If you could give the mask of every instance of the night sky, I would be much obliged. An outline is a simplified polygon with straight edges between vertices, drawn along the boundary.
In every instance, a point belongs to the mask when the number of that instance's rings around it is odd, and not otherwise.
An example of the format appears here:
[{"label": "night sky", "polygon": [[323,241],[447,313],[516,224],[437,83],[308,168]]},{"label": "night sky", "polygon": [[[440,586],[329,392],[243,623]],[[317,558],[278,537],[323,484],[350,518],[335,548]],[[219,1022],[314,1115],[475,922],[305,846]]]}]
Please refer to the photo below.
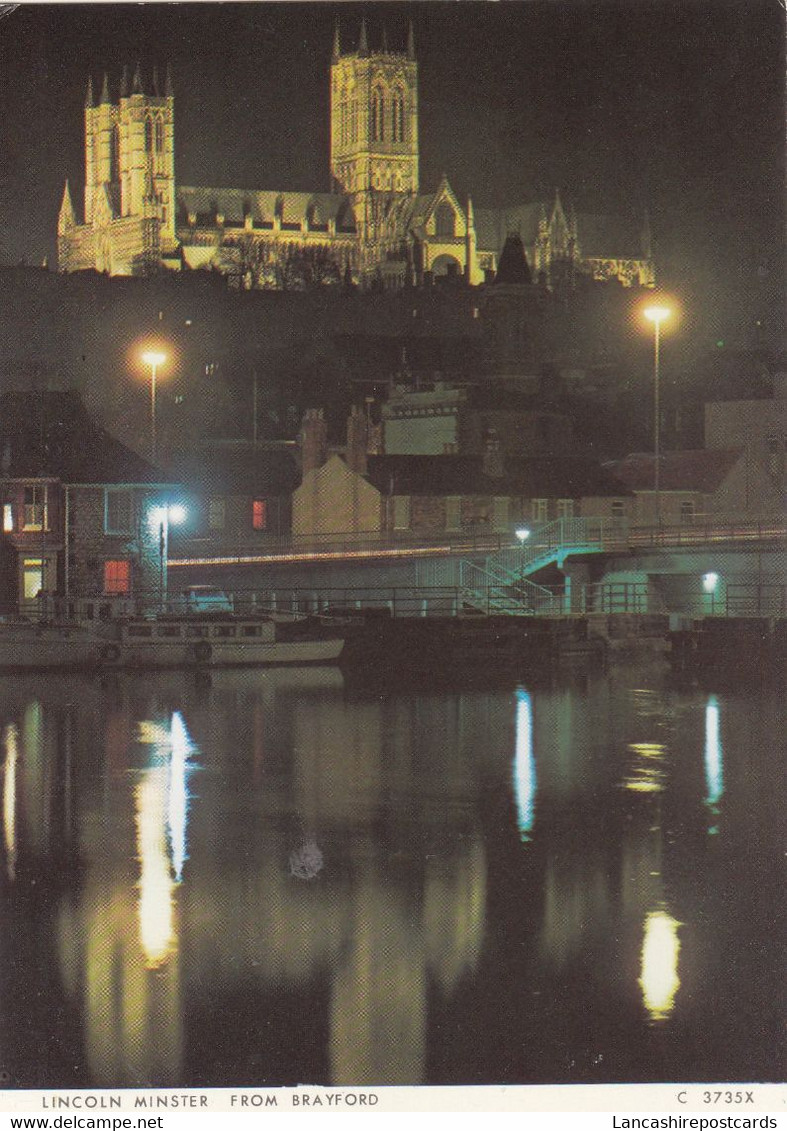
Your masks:
[{"label": "night sky", "polygon": [[746,342],[758,320],[765,344],[776,346],[783,299],[785,10],[780,0],[681,0],[628,0],[624,3],[538,0],[518,3],[225,4],[21,5],[0,19],[0,262],[39,262],[53,251],[57,213],[66,176],[81,208],[84,93],[89,72],[98,86],[106,68],[116,98],[122,64],[141,62],[144,77],[172,65],[176,98],[176,175],[179,183],[289,190],[328,190],[328,81],[333,28],[338,17],[344,47],[355,47],[361,16],[366,14],[372,48],[380,42],[384,23],[390,45],[404,47],[408,18],[413,21],[419,66],[421,187],[434,189],[444,171],[461,201],[470,193],[476,205],[504,205],[552,195],[555,185],[580,210],[640,215],[650,209],[661,284],[675,293],[701,336]]}]

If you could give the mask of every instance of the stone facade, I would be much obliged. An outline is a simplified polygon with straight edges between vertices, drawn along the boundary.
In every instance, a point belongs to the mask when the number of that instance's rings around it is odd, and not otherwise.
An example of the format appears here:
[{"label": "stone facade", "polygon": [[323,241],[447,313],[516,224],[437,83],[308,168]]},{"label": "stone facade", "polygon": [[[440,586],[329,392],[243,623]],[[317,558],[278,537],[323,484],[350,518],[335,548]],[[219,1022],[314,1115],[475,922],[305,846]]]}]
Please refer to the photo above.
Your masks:
[{"label": "stone facade", "polygon": [[169,75],[162,94],[156,74],[146,90],[138,68],[131,82],[124,71],[118,103],[112,101],[106,76],[97,104],[90,82],[85,109],[85,218],[78,220],[67,182],[58,221],[58,258],[61,271],[93,269],[113,275],[143,274],[162,269],[213,269],[233,278],[238,286],[295,289],[349,281],[392,288],[454,275],[475,286],[496,270],[507,234],[520,232],[534,277],[554,286],[580,275],[632,285],[654,285],[654,271],[647,225],[634,234],[615,221],[565,211],[559,198],[498,210],[475,211],[471,200],[461,204],[445,176],[435,191],[421,193],[419,177],[418,67],[411,26],[404,51],[370,47],[363,22],[356,49],[345,51],[335,36],[330,67],[330,164],[333,192],[321,193],[176,185],[174,170],[174,98]]}]

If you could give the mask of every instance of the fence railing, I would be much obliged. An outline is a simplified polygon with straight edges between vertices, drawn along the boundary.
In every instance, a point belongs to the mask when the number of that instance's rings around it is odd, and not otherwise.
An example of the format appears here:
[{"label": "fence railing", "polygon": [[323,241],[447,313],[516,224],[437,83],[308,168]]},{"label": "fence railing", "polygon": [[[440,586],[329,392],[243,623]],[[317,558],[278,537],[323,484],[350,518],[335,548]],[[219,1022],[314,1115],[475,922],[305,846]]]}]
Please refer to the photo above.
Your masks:
[{"label": "fence railing", "polygon": [[[378,612],[395,617],[477,615],[557,616],[569,613],[563,586],[546,587],[521,579],[515,582],[488,576],[482,568],[464,562],[461,584],[359,587],[311,587],[243,588],[226,592],[227,606],[237,615],[321,616],[346,618]],[[787,584],[775,582],[729,583],[717,592],[673,593],[668,598],[646,582],[606,582],[586,584],[572,599],[571,615],[600,613],[645,615],[673,613],[699,619],[705,617],[787,617]],[[210,608],[191,609],[177,593],[162,598],[161,593],[149,591],[132,598],[112,596],[72,599],[44,596],[17,604],[8,602],[0,607],[0,624],[21,620],[49,623],[77,622],[87,623],[142,616],[212,613]]]}]

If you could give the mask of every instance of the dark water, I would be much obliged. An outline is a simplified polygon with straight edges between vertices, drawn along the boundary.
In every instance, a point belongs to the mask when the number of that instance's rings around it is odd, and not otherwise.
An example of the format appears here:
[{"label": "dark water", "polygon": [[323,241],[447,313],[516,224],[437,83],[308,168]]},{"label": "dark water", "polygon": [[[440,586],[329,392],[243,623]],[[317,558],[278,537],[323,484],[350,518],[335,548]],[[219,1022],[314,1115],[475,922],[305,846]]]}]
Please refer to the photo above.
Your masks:
[{"label": "dark water", "polygon": [[0,684],[3,844],[0,865],[0,1069],[5,1086],[75,1086],[780,1080],[783,1074],[781,946],[785,701],[774,689],[677,687],[661,672],[631,670],[535,685],[504,678],[491,687],[361,689],[347,684],[337,670],[218,673],[204,683],[187,674],[123,677],[106,685],[79,677],[6,678]]}]

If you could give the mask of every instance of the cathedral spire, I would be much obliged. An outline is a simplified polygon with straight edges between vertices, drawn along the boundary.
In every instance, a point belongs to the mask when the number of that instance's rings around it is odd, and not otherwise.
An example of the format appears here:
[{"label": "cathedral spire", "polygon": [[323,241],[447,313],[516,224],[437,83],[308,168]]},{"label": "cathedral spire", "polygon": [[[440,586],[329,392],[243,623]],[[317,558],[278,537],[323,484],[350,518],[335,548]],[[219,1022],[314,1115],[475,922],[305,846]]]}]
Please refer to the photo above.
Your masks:
[{"label": "cathedral spire", "polygon": [[110,100],[108,78],[107,72],[104,72],[102,89],[99,101],[99,104],[110,104],[111,98]]},{"label": "cathedral spire", "polygon": [[85,103],[85,108],[92,108],[94,105],[94,94],[92,76],[89,76],[87,85]]},{"label": "cathedral spire", "polygon": [[129,94],[129,71],[128,66],[124,64],[122,72],[120,87],[120,98],[126,98]]},{"label": "cathedral spire", "polygon": [[62,233],[63,231],[76,226],[76,217],[71,196],[69,181],[66,179],[58,220],[58,231]]},{"label": "cathedral spire", "polygon": [[412,21],[410,19],[408,27],[407,50],[407,58],[411,60],[415,60],[415,52],[414,33]]},{"label": "cathedral spire", "polygon": [[159,81],[158,76],[158,68],[154,65],[152,76],[152,81],[153,95],[156,97],[160,97]]},{"label": "cathedral spire", "polygon": [[369,52],[366,23],[365,18],[362,18],[360,32],[360,37],[358,51],[359,57],[367,57]]},{"label": "cathedral spire", "polygon": [[171,65],[169,62],[166,69],[165,86],[165,96],[168,98],[174,98],[174,90],[172,76]]},{"label": "cathedral spire", "polygon": [[382,31],[382,54],[388,54],[389,50],[388,44],[387,31],[385,24],[383,24]]},{"label": "cathedral spire", "polygon": [[332,52],[332,61],[337,62],[341,55],[340,32],[339,22],[337,21],[334,28],[334,32]]},{"label": "cathedral spire", "polygon": [[132,88],[132,94],[144,94],[142,83],[140,65],[138,61],[134,73]]}]

